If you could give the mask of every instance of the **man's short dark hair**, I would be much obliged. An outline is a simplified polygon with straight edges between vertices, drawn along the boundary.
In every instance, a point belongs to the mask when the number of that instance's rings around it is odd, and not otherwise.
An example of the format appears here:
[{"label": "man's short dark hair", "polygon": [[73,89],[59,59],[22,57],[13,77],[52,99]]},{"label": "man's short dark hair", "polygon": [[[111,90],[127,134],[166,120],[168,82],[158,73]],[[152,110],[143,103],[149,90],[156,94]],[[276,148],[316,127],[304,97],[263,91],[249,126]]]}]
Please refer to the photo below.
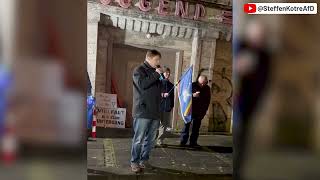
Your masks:
[{"label": "man's short dark hair", "polygon": [[170,73],[171,72],[170,68],[166,67],[164,67],[164,72],[169,72]]},{"label": "man's short dark hair", "polygon": [[159,56],[161,59],[161,53],[159,51],[155,50],[148,50],[146,56],[150,58],[152,58],[156,56]]}]

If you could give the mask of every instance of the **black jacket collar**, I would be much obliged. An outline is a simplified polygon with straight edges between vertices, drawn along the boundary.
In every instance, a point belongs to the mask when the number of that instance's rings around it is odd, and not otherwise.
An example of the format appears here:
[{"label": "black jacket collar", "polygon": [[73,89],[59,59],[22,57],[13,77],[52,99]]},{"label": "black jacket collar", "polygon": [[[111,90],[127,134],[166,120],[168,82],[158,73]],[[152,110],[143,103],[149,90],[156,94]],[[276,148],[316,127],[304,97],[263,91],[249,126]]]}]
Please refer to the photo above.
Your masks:
[{"label": "black jacket collar", "polygon": [[149,69],[156,69],[154,68],[146,61],[144,61],[144,66]]}]

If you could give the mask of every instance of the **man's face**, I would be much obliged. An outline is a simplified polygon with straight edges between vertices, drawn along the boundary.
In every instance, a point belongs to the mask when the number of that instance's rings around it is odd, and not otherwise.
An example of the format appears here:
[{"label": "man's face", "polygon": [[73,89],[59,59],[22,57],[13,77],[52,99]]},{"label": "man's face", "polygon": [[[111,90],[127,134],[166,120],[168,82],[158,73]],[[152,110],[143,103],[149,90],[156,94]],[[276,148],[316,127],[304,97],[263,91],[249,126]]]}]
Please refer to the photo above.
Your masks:
[{"label": "man's face", "polygon": [[168,71],[164,72],[164,75],[166,79],[169,79],[170,77],[170,73],[171,72]]},{"label": "man's face", "polygon": [[207,81],[205,77],[200,76],[198,80],[199,85],[202,87],[206,85],[207,83]]},{"label": "man's face", "polygon": [[156,68],[159,64],[160,66],[160,58],[161,60],[160,56],[156,56],[152,57],[148,57],[147,60],[148,58],[148,63],[154,68]]}]

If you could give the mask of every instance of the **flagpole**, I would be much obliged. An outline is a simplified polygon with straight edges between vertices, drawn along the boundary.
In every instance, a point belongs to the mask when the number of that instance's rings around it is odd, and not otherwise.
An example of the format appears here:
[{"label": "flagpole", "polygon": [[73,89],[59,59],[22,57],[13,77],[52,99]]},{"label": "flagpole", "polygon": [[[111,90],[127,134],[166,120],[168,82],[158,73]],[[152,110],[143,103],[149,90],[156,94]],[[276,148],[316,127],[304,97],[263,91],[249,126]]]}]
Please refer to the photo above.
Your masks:
[{"label": "flagpole", "polygon": [[[188,71],[186,71],[180,78],[178,82],[169,90],[168,95],[169,96],[171,92],[181,81],[181,80],[183,77]],[[193,66],[192,64],[191,68]],[[189,66],[189,68],[190,68],[190,67]]]},{"label": "flagpole", "polygon": [[168,94],[170,95],[171,91],[180,83],[181,79],[169,90]]}]

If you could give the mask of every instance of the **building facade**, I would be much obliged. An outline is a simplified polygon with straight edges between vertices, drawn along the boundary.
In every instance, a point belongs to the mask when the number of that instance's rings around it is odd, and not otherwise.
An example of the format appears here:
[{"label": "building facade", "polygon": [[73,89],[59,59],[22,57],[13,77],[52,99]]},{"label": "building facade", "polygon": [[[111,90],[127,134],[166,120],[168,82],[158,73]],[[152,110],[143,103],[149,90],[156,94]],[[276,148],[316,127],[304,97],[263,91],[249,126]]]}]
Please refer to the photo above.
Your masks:
[{"label": "building facade", "polygon": [[[231,132],[232,96],[232,44],[231,40],[232,30],[232,20],[231,13],[232,5],[230,0],[216,1],[175,1],[157,0],[153,1],[141,0],[119,0],[115,1],[103,0],[88,1],[88,57],[87,68],[94,92],[117,93],[119,105],[127,109],[126,127],[129,128],[133,125],[131,112],[132,106],[132,70],[145,60],[146,49],[158,49],[163,55],[161,64],[170,68],[172,72],[171,82],[176,83],[188,67],[194,66],[193,82],[201,74],[207,75],[212,93],[211,105],[206,116],[202,121],[201,132]],[[178,131],[182,128],[183,122],[181,118],[177,95],[172,118],[172,128]]]}]

